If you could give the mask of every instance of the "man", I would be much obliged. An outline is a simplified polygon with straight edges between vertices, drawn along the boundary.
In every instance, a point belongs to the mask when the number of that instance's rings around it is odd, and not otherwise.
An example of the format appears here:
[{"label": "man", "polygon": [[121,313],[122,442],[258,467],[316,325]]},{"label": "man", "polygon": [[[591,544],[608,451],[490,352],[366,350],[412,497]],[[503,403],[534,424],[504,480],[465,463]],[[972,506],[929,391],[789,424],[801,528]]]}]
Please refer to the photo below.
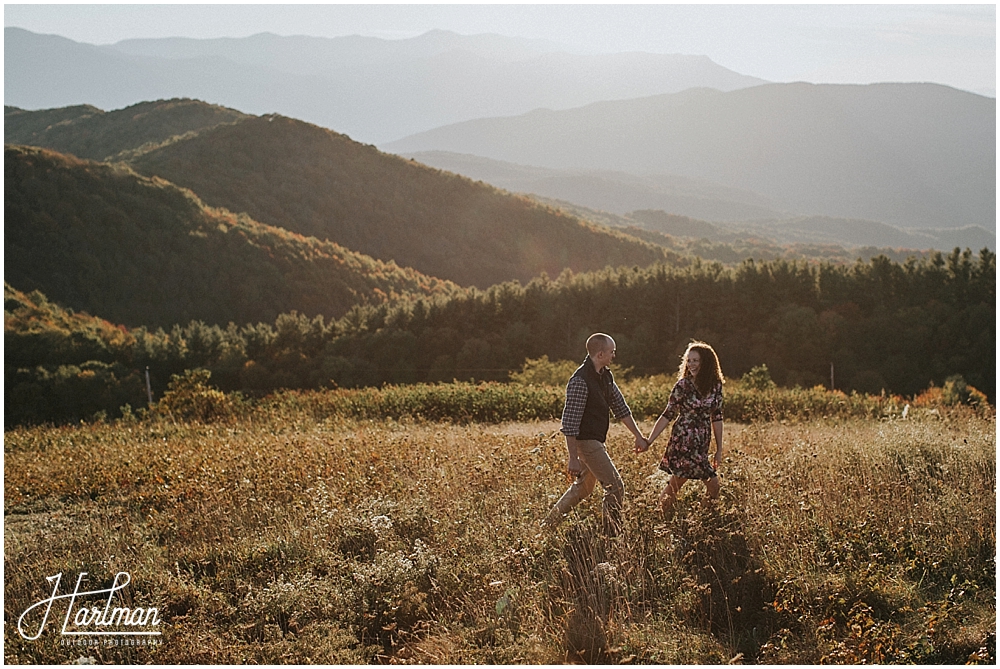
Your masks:
[{"label": "man", "polygon": [[615,342],[608,334],[596,333],[589,337],[586,344],[588,355],[570,379],[566,389],[566,401],[562,419],[562,431],[565,436],[568,454],[568,470],[575,480],[542,521],[544,527],[556,526],[574,506],[591,494],[598,481],[606,491],[603,502],[603,525],[606,536],[616,536],[621,526],[621,513],[624,494],[623,482],[608,454],[605,444],[610,423],[609,410],[635,435],[635,452],[647,451],[648,446],[608,368],[616,354]]}]

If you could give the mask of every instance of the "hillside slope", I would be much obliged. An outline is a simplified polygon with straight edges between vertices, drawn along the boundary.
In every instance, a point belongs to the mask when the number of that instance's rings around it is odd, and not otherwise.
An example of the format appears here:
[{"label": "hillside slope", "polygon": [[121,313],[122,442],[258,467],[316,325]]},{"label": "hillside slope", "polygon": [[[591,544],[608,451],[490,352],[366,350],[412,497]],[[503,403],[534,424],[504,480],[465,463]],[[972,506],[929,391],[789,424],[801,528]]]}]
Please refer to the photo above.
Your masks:
[{"label": "hillside slope", "polygon": [[176,99],[140,103],[123,109],[107,112],[89,105],[33,111],[28,111],[12,107],[5,107],[4,120],[4,142],[10,144],[40,146],[82,158],[100,161],[127,157],[119,155],[144,146],[165,142],[177,136],[245,118],[245,114],[234,110],[190,99]]},{"label": "hillside slope", "polygon": [[437,150],[468,154],[520,164],[562,169],[614,170],[637,174],[674,174],[707,180],[774,199],[776,208],[803,214],[874,220],[909,228],[939,228],[978,225],[995,232],[996,130],[996,100],[934,84],[817,85],[796,83],[764,85],[728,92],[703,89],[625,101],[605,102],[565,111],[540,110],[514,117],[476,120],[448,126],[385,145],[384,149],[399,153]]},{"label": "hillside slope", "polygon": [[462,284],[483,287],[510,280],[527,281],[543,272],[556,276],[564,269],[584,271],[623,265],[645,266],[667,258],[663,249],[554,211],[528,199],[504,193],[492,187],[387,154],[320,127],[280,116],[250,117],[234,124],[218,126],[138,156],[130,163],[142,174],[159,176],[195,191],[206,203],[249,214],[253,219],[299,233],[331,240],[353,250]]},{"label": "hillside slope", "polygon": [[290,310],[338,318],[357,303],[378,303],[401,293],[444,294],[458,289],[453,284],[353,252],[331,242],[308,238],[225,211],[206,207],[195,195],[163,180],[145,178],[124,167],[85,161],[37,148],[5,146],[5,282],[22,291],[40,290],[55,302],[127,325],[168,326],[197,319],[212,323],[269,321]]}]

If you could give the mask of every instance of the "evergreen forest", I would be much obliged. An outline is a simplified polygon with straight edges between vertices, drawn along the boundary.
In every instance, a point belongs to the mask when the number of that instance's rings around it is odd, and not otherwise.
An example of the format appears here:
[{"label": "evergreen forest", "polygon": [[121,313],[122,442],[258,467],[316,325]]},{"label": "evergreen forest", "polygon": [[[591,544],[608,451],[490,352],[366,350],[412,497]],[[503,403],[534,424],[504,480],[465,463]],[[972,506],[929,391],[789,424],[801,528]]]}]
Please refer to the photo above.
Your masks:
[{"label": "evergreen forest", "polygon": [[145,406],[143,371],[148,367],[154,396],[163,392],[172,375],[200,367],[210,371],[212,383],[221,389],[259,396],[280,388],[352,387],[460,380],[505,380],[528,359],[579,360],[584,356],[582,342],[594,330],[610,333],[618,344],[617,368],[622,375],[671,374],[690,339],[711,341],[728,376],[736,378],[763,364],[779,385],[809,387],[821,385],[847,391],[912,395],[957,373],[995,402],[995,254],[985,249],[978,255],[957,250],[899,264],[881,256],[851,265],[749,260],[735,267],[698,263],[686,268],[658,265],[538,278],[525,285],[510,281],[483,291],[472,288],[433,297],[411,297],[353,308],[337,320],[299,312],[284,313],[269,323],[212,325],[196,320],[166,328],[126,328],[59,307],[39,292],[27,294],[5,286],[5,368],[7,421],[18,422],[82,419],[100,411],[114,416],[122,405]]}]

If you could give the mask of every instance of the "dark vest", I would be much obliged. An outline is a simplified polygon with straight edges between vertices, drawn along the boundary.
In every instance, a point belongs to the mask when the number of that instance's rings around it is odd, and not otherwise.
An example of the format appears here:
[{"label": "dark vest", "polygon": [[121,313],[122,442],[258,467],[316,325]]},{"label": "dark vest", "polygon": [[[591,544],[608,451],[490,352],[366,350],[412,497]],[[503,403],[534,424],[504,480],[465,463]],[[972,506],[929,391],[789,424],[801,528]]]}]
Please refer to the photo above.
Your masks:
[{"label": "dark vest", "polygon": [[588,355],[583,364],[574,372],[573,377],[580,377],[586,382],[588,392],[586,404],[577,438],[581,440],[594,440],[605,443],[610,424],[609,412],[610,408],[608,399],[614,380],[610,368],[599,374]]}]

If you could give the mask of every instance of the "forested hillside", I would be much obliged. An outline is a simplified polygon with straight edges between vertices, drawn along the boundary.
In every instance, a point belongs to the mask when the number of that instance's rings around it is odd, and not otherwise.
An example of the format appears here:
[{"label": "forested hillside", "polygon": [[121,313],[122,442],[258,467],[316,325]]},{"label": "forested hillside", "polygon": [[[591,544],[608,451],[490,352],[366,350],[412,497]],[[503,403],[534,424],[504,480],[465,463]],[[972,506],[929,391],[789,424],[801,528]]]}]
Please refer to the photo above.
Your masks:
[{"label": "forested hillside", "polygon": [[280,116],[252,117],[235,124],[219,126],[136,157],[132,164],[140,173],[159,176],[190,189],[210,205],[247,213],[256,220],[302,234],[330,239],[350,249],[462,284],[483,287],[509,280],[527,281],[543,272],[555,275],[563,270],[586,271],[611,266],[645,266],[668,257],[663,249],[554,211],[525,198],[509,195],[489,186],[389,155],[323,128]]},{"label": "forested hillside", "polygon": [[140,103],[108,113],[90,105],[33,111],[5,107],[4,124],[5,143],[38,146],[88,159],[100,161],[125,158],[134,150],[159,144],[177,136],[245,118],[245,113],[191,99],[176,99]]},{"label": "forested hillside", "polygon": [[[138,371],[149,365],[155,393],[162,393],[170,376],[186,369],[207,368],[220,389],[262,393],[276,389],[504,378],[530,358],[581,360],[586,336],[598,330],[610,333],[618,343],[618,365],[637,374],[672,373],[689,339],[701,338],[716,346],[726,375],[737,377],[764,363],[780,385],[829,385],[832,362],[838,390],[912,395],[957,373],[995,402],[995,254],[985,250],[977,256],[956,251],[946,257],[939,254],[899,264],[881,256],[855,265],[748,261],[734,268],[703,264],[681,269],[660,265],[645,269],[619,269],[495,286],[486,291],[465,290],[447,299],[410,299],[354,309],[335,323],[295,314],[281,315],[272,323],[223,328],[194,322],[155,332],[142,328],[116,332],[104,324],[63,315],[42,316],[56,325],[41,325],[31,314],[58,311],[41,296],[8,292],[5,301],[6,416],[11,425],[20,421],[78,419],[90,415],[65,398],[97,384],[85,393],[88,410],[116,413],[122,394],[132,393],[132,406],[142,405],[144,397],[136,383]],[[98,395],[110,398],[104,406],[93,408]]]},{"label": "forested hillside", "polygon": [[11,143],[30,144],[91,159],[125,161],[147,176],[159,176],[195,192],[207,204],[249,214],[253,219],[300,234],[330,240],[352,250],[416,269],[426,274],[481,288],[511,279],[526,281],[543,272],[557,274],[565,268],[584,271],[619,265],[645,265],[664,260],[681,260],[679,255],[629,236],[580,221],[528,199],[387,154],[323,128],[279,116],[254,117],[199,101],[181,99],[144,103],[108,113],[89,106],[33,111],[5,108],[5,141]]},{"label": "forested hillside", "polygon": [[294,310],[337,318],[358,303],[375,303],[411,292],[427,296],[454,291],[456,285],[350,251],[330,241],[320,241],[257,222],[244,215],[206,207],[195,195],[162,180],[143,177],[124,167],[91,162],[35,148],[5,147],[5,281],[24,291],[40,290],[57,303],[129,325],[164,326],[196,319],[219,324],[272,321],[278,314]]}]

